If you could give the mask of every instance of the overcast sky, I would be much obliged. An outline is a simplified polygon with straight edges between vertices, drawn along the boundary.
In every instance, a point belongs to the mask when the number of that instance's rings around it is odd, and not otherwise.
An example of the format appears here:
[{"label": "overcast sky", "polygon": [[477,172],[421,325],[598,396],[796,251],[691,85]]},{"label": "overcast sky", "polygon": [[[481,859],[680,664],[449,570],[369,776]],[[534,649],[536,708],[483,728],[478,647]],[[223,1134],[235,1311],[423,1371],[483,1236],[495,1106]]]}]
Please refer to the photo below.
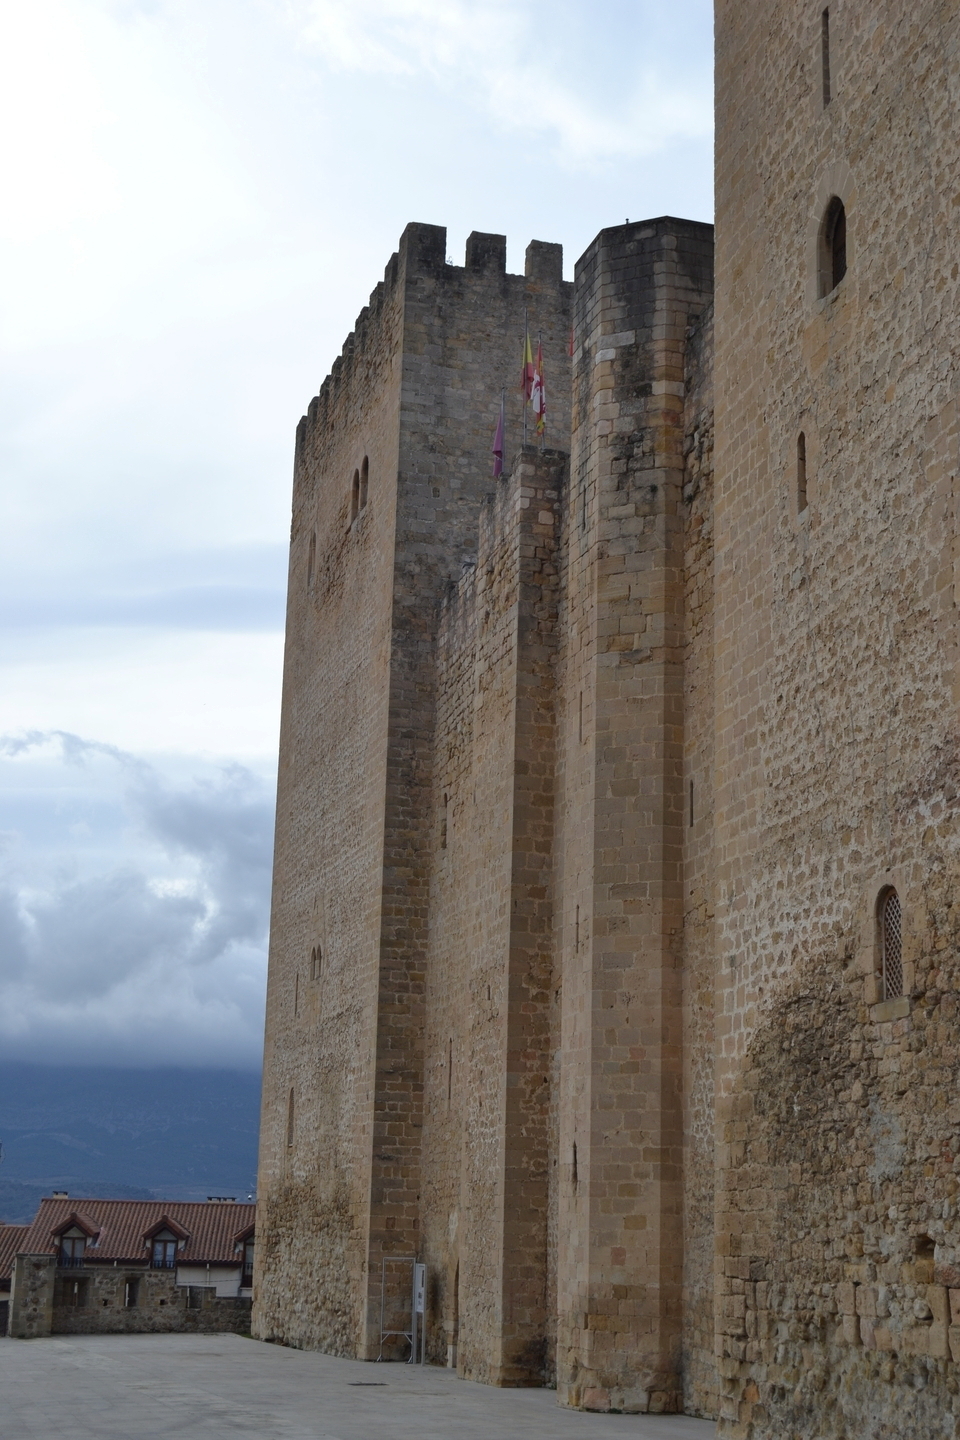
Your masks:
[{"label": "overcast sky", "polygon": [[0,0],[0,614],[0,1055],[50,1061],[258,1065],[260,1052],[293,430],[411,219],[448,226],[448,256],[459,264],[471,229],[507,233],[509,269],[520,271],[530,238],[564,243],[566,272],[601,226],[666,213],[711,220],[712,7],[707,0],[552,0]]}]

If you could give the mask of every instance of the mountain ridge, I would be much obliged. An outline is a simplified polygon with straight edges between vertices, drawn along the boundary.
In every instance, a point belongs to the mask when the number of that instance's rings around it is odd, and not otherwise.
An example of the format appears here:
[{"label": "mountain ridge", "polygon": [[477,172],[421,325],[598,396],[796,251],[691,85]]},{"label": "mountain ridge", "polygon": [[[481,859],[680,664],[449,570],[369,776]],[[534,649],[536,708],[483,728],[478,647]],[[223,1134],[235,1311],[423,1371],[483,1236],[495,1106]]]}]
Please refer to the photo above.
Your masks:
[{"label": "mountain ridge", "polygon": [[259,1116],[260,1075],[252,1072],[167,1067],[148,1070],[39,1065],[2,1062],[0,1066],[0,1140],[4,1155],[0,1171],[0,1221],[23,1223],[7,1211],[22,1211],[28,1197],[9,1190],[10,1185],[42,1194],[58,1188],[79,1195],[125,1198],[205,1199],[208,1194],[231,1194],[242,1200],[255,1191]]}]

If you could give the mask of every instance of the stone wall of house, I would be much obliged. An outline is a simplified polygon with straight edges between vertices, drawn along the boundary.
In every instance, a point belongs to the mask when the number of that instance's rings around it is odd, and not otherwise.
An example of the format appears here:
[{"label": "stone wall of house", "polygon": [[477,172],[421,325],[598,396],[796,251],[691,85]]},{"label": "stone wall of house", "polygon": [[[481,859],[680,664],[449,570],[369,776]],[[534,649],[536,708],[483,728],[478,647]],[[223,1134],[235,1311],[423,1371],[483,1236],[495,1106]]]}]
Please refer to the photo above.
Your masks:
[{"label": "stone wall of house", "polygon": [[51,1334],[56,1268],[56,1256],[44,1254],[33,1255],[24,1253],[16,1256],[13,1263],[7,1333],[14,1338],[37,1338]]},{"label": "stone wall of house", "polygon": [[[215,1287],[177,1285],[176,1271],[146,1270],[93,1266],[57,1271],[51,1319],[51,1334],[183,1332],[194,1333],[250,1332],[251,1298],[216,1296]],[[128,1304],[129,1286],[136,1286],[136,1304]]]},{"label": "stone wall of house", "polygon": [[[958,1160],[957,904],[960,858],[956,643],[960,184],[960,12],[940,0],[829,7],[830,99],[824,93],[822,6],[721,2],[717,6],[717,212],[715,553],[718,1335],[724,1387],[722,1433],[734,1440],[865,1435],[911,1440],[955,1434],[960,1410],[957,1372]],[[878,984],[877,897],[893,884],[903,907],[904,995],[884,1000]],[[847,272],[823,286],[822,226],[833,196],[845,205]],[[807,506],[799,505],[798,437],[805,438]]]},{"label": "stone wall of house", "polygon": [[24,1255],[16,1256],[7,1333],[13,1338],[40,1338],[54,1334],[180,1332],[249,1334],[251,1321],[251,1299],[247,1296],[217,1296],[215,1286],[178,1286],[176,1272],[119,1266],[90,1266],[60,1269],[54,1255]]}]

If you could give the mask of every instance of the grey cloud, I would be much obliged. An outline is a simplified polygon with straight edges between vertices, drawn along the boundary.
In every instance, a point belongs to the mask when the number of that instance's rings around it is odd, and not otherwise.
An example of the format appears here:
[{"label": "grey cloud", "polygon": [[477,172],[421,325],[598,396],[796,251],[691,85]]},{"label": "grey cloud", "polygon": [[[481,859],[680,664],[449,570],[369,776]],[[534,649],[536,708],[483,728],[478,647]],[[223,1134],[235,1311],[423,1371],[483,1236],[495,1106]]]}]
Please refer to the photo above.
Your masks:
[{"label": "grey cloud", "polygon": [[0,888],[0,987],[4,977],[20,980],[26,970],[28,963],[27,949],[24,942],[23,923],[18,911],[16,895],[10,891]]},{"label": "grey cloud", "polygon": [[[67,885],[32,904],[23,944],[29,959],[29,980],[38,995],[60,1002],[89,1001],[107,996],[115,987],[149,971],[159,961],[173,968],[191,957],[196,929],[203,921],[206,908],[199,896],[157,895],[150,888],[143,875],[128,871],[120,871]],[[6,969],[0,959],[0,979]]]},{"label": "grey cloud", "polygon": [[[47,783],[36,790],[33,845],[14,833],[0,864],[0,1052],[6,1058],[123,1064],[258,1065],[260,1054],[268,920],[273,814],[272,784],[243,766],[211,767],[185,781],[136,756],[74,735],[36,735],[0,739],[0,757],[36,767]],[[71,819],[77,812],[77,771],[89,770],[89,838],[64,833],[51,767],[72,785]]]}]

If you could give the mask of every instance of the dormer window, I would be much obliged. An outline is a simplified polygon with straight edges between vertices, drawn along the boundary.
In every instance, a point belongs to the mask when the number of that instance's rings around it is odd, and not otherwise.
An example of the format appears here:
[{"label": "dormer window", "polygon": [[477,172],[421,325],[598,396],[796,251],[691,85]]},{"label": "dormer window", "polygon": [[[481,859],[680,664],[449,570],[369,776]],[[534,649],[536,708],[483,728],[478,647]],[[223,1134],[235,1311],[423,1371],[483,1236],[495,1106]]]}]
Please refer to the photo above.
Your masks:
[{"label": "dormer window", "polygon": [[77,1227],[72,1227],[60,1235],[60,1245],[59,1262],[61,1266],[68,1267],[82,1266],[88,1238],[86,1234]]},{"label": "dormer window", "polygon": [[170,1269],[175,1267],[178,1241],[171,1231],[165,1229],[156,1233],[152,1239],[152,1255],[151,1262],[152,1268]]}]

